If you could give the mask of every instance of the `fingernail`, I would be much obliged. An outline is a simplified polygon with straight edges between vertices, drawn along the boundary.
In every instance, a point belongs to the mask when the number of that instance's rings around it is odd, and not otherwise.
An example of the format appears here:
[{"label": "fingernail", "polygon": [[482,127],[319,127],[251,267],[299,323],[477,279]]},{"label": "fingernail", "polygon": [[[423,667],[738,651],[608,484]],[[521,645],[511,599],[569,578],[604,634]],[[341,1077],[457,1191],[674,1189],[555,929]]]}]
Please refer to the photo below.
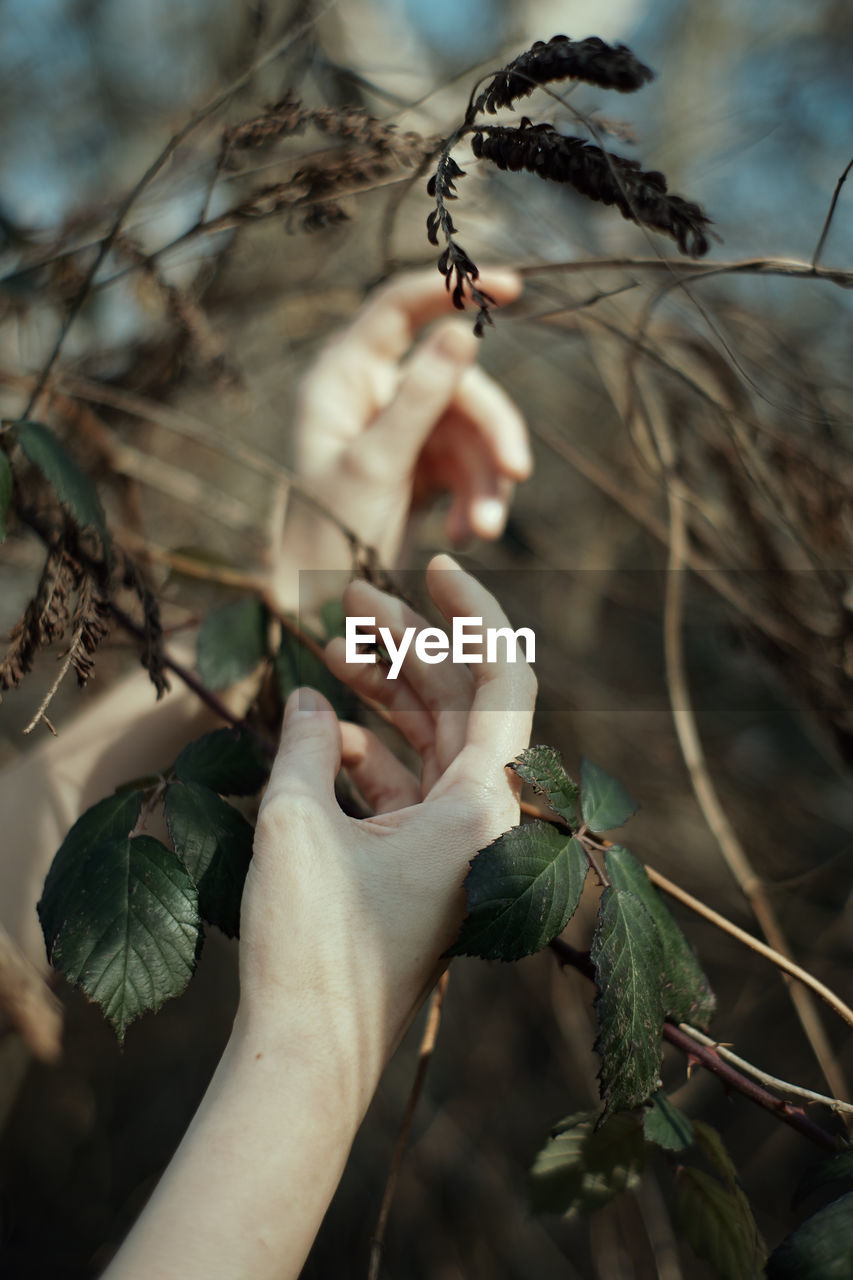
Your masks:
[{"label": "fingernail", "polygon": [[287,718],[293,715],[313,715],[323,710],[325,703],[323,698],[313,689],[306,687],[302,687],[293,691],[287,700],[286,709]]},{"label": "fingernail", "polygon": [[503,503],[497,498],[488,498],[477,503],[474,510],[474,520],[477,530],[481,535],[486,537],[495,536],[503,529],[505,518],[505,511]]}]

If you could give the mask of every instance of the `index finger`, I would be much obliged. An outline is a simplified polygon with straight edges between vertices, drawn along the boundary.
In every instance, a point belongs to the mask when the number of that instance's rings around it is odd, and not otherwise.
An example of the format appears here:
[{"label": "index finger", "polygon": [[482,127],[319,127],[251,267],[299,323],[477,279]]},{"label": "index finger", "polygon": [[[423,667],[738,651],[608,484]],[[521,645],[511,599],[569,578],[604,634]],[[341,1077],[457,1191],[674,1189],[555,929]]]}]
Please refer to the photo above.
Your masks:
[{"label": "index finger", "polygon": [[479,771],[501,767],[511,761],[528,745],[537,685],[532,669],[518,654],[519,646],[512,641],[515,632],[497,601],[481,584],[464,572],[449,555],[433,557],[427,569],[429,592],[446,617],[470,617],[481,620],[484,635],[490,628],[507,633],[497,641],[495,660],[474,663],[470,668],[475,687],[463,749],[450,766],[445,777],[460,770],[470,775],[472,765]]},{"label": "index finger", "polygon": [[[343,342],[352,342],[364,348],[365,352],[392,362],[400,360],[410,348],[420,330],[437,318],[454,312],[451,296],[446,287],[445,278],[433,269],[402,275],[383,287],[367,301],[343,338]],[[522,278],[510,269],[485,269],[476,282],[500,304],[511,302],[521,293]]]}]

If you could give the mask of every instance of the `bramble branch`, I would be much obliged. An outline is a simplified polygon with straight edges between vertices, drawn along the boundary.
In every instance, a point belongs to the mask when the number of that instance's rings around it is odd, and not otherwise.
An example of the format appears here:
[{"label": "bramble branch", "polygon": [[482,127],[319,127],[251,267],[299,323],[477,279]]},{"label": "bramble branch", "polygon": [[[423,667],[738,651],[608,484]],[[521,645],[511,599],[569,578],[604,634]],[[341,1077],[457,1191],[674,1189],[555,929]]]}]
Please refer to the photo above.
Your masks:
[{"label": "bramble branch", "polygon": [[[741,1073],[721,1057],[714,1047],[699,1043],[674,1023],[666,1021],[663,1028],[664,1039],[685,1054],[689,1060],[697,1063],[719,1078],[726,1088],[736,1092],[790,1126],[804,1137],[825,1150],[834,1154],[842,1148],[842,1142],[809,1118],[802,1109],[779,1099]],[[579,951],[558,938],[549,944],[561,965],[575,968],[591,981],[595,982],[595,973],[588,953]]]}]

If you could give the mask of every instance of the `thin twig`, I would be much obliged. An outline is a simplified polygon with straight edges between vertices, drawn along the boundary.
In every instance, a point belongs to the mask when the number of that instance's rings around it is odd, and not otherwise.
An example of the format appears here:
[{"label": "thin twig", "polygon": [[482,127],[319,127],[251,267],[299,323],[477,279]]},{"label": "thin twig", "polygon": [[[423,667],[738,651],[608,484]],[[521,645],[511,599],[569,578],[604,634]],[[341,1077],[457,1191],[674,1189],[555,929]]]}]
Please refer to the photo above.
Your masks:
[{"label": "thin twig", "polygon": [[[803,1136],[824,1149],[834,1153],[840,1149],[840,1140],[810,1119],[803,1110],[777,1098],[723,1060],[716,1049],[696,1042],[676,1024],[666,1020],[663,1027],[663,1037],[687,1056],[689,1061],[697,1063],[721,1079],[726,1088],[735,1091],[793,1128]],[[574,967],[591,981],[595,982],[595,972],[588,953],[579,951],[558,938],[549,944],[561,965]]]},{"label": "thin twig", "polygon": [[30,734],[42,719],[55,737],[56,732],[46,714],[47,709],[57,692],[73,662],[75,653],[82,637],[84,628],[81,624],[75,635],[66,654],[58,675],[43,698],[34,716],[22,732],[26,735]]},{"label": "thin twig", "polygon": [[732,261],[700,263],[665,257],[634,257],[625,256],[572,260],[563,262],[531,264],[514,268],[523,278],[539,274],[572,273],[600,269],[617,269],[635,271],[655,271],[678,272],[681,278],[698,279],[708,276],[730,274],[747,274],[813,278],[830,282],[844,288],[853,288],[853,271],[822,267],[794,259],[766,258],[745,259]]},{"label": "thin twig", "polygon": [[[837,994],[790,958],[752,935],[686,891],[646,863],[644,867],[650,881],[659,889],[772,963],[781,970],[812,990],[849,1025],[853,1026],[853,1011]],[[553,812],[548,812],[527,801],[520,801],[521,812],[529,816],[571,830],[570,825]]]},{"label": "thin twig", "polygon": [[715,1049],[719,1056],[759,1082],[780,1093],[799,1097],[813,1103],[824,1105],[837,1112],[853,1113],[853,1104],[821,1094],[771,1075],[756,1067],[733,1052],[726,1046],[686,1023],[679,1023],[679,1028],[698,1043]]},{"label": "thin twig", "polygon": [[378,1280],[387,1223],[414,1115],[423,1087],[427,1070],[433,1054],[440,1024],[441,1012],[449,980],[449,970],[445,970],[434,990],[430,1001],[425,1028],[422,1036],[416,1070],[398,1134],[371,1245],[368,1273],[368,1280]]},{"label": "thin twig", "polygon": [[[725,862],[751,907],[766,939],[777,952],[792,960],[790,948],[762,881],[755,871],[721,804],[708,769],[694,715],[684,659],[682,629],[685,571],[688,541],[685,502],[680,480],[674,472],[675,452],[668,430],[660,415],[652,413],[648,419],[655,434],[663,465],[669,513],[670,546],[664,608],[664,642],[667,683],[673,719],[680,747],[701,812],[720,849]],[[849,1093],[843,1072],[827,1036],[810,993],[803,986],[792,984],[789,974],[783,973],[798,1017],[833,1095],[844,1098]]]},{"label": "thin twig", "polygon": [[853,158],[848,163],[838,179],[820,235],[811,260],[811,267],[816,270],[819,259],[829,232],[841,191],[853,165]]},{"label": "thin twig", "polygon": [[782,952],[764,943],[691,895],[657,871],[646,864],[645,868],[650,880],[664,892],[774,964],[781,970],[810,988],[828,1004],[843,1020],[853,1027],[853,1010],[832,990]]},{"label": "thin twig", "polygon": [[[277,745],[244,719],[235,715],[221,698],[206,686],[195,674],[164,651],[163,656],[163,665],[177,676],[210,710],[227,723],[252,735],[264,751],[270,756],[274,756],[278,749]],[[138,639],[145,640],[145,629],[113,602],[110,602],[110,609],[117,622],[127,631]]]},{"label": "thin twig", "polygon": [[22,416],[28,419],[45,387],[68,334],[87,298],[95,278],[121,230],[124,220],[134,204],[166,164],[183,141],[252,77],[262,67],[277,57],[300,38],[315,22],[316,18],[302,24],[279,40],[270,49],[191,117],[168,141],[131,190],[120,203],[107,233],[100,243],[96,254],[67,312],[50,353],[41,370]]}]

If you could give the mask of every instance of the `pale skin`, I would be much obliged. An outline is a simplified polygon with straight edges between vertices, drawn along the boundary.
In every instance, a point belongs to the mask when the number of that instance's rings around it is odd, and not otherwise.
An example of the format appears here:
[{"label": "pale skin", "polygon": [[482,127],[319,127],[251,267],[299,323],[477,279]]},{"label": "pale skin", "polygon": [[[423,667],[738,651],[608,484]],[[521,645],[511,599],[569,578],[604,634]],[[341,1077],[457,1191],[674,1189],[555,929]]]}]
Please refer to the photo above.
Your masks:
[{"label": "pale skin", "polygon": [[[422,665],[412,652],[393,686],[378,667],[347,667],[339,641],[326,654],[331,670],[378,701],[421,759],[416,777],[367,729],[339,722],[321,695],[302,689],[289,699],[278,753],[263,801],[241,910],[240,1003],[230,1040],[199,1111],[141,1218],[107,1272],[109,1280],[137,1277],[298,1277],[381,1072],[441,971],[442,957],[464,917],[463,877],[473,854],[518,820],[517,792],[504,767],[528,742],[536,682],[526,664],[502,661],[465,668]],[[444,319],[451,309],[440,276],[404,277],[369,301],[348,331],[326,349],[303,385],[297,429],[298,468],[320,492],[336,495],[335,511],[390,563],[396,558],[412,507],[440,488],[452,493],[447,535],[453,540],[500,533],[514,483],[530,473],[524,425],[510,400],[474,363],[477,345],[466,323]],[[143,677],[134,677],[0,778],[0,806],[20,828],[6,845],[17,857],[0,868],[0,897],[6,928],[43,964],[34,908],[47,866],[62,836],[78,814],[125,779],[164,765],[189,738],[214,726],[187,691],[178,689],[156,708]],[[306,509],[293,517],[283,540],[286,561],[271,573],[270,591],[283,606],[294,604],[293,567],[324,568],[341,563],[339,545]],[[486,627],[508,625],[497,602],[448,557],[436,557],[428,567],[427,590],[444,617],[481,616]],[[346,589],[347,613],[370,613],[397,634],[412,622],[406,606],[360,581]],[[343,764],[375,816],[359,820],[345,816],[334,797],[334,778]],[[508,301],[520,290],[516,277],[496,271],[482,282],[499,300]],[[38,801],[38,823],[22,796]]]}]

